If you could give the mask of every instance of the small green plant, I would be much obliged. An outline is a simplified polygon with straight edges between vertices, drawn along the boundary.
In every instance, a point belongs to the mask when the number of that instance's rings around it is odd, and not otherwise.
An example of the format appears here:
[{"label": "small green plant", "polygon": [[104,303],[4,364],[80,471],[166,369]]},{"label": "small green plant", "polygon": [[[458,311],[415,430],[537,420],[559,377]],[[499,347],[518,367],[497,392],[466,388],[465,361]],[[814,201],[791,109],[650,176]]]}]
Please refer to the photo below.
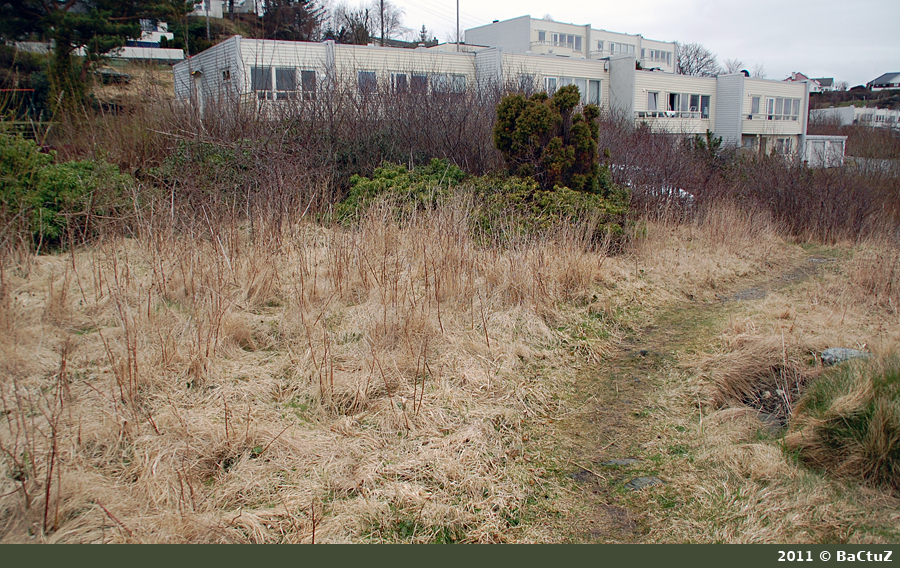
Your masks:
[{"label": "small green plant", "polygon": [[379,199],[387,199],[392,201],[398,212],[407,214],[419,209],[431,208],[445,201],[452,193],[451,189],[459,185],[466,176],[461,169],[445,160],[433,159],[428,164],[409,169],[405,165],[386,162],[375,170],[371,178],[355,175],[350,180],[351,188],[348,196],[336,206],[336,214],[338,219],[343,221],[355,219]]},{"label": "small green plant", "polygon": [[449,202],[454,193],[472,198],[472,227],[478,234],[492,237],[531,234],[544,231],[560,223],[588,223],[599,236],[622,236],[629,196],[627,190],[610,182],[605,168],[600,174],[609,188],[606,195],[577,191],[564,186],[544,191],[534,178],[502,175],[467,177],[462,170],[444,160],[434,159],[428,164],[409,169],[405,165],[386,163],[376,169],[371,178],[356,175],[351,178],[350,194],[335,207],[335,218],[345,223],[358,220],[360,215],[378,201],[388,203],[396,217],[403,218],[416,211],[428,210]]},{"label": "small green plant", "polygon": [[117,167],[102,160],[91,160],[54,163],[55,153],[42,153],[34,142],[18,137],[3,136],[0,140],[0,204],[10,226],[17,226],[29,235],[38,248],[58,248],[70,237],[83,242],[96,234],[98,219],[121,217],[127,202],[125,189],[134,181],[130,176],[120,173]]},{"label": "small green plant", "polygon": [[892,357],[884,360],[844,363],[826,372],[811,384],[797,406],[790,432],[784,441],[787,449],[797,452],[801,460],[839,475],[854,476],[900,489],[900,359]]}]

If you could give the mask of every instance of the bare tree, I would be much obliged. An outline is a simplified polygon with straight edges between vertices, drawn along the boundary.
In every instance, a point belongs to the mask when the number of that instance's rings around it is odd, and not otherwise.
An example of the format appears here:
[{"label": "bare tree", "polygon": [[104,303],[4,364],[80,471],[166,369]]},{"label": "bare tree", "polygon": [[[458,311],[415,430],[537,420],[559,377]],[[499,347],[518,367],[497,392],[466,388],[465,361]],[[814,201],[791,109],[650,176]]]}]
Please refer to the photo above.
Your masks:
[{"label": "bare tree", "polygon": [[764,79],[768,76],[764,68],[764,64],[755,64],[752,71],[751,75],[753,78]]},{"label": "bare tree", "polygon": [[457,43],[464,44],[465,42],[465,35],[464,31],[460,31],[459,37],[457,37],[456,30],[452,30],[447,32],[445,36],[447,44],[453,44]]},{"label": "bare tree", "polygon": [[738,59],[727,59],[723,61],[726,74],[734,74],[740,72],[745,66],[744,62]]},{"label": "bare tree", "polygon": [[352,7],[346,4],[339,4],[333,10],[325,36],[339,43],[362,45],[368,44],[374,34],[376,28],[374,16],[368,8],[362,7]]},{"label": "bare tree", "polygon": [[834,83],[834,90],[837,91],[847,91],[849,88],[849,83],[846,81],[838,81]]},{"label": "bare tree", "polygon": [[404,36],[412,31],[403,25],[404,10],[389,0],[372,0],[369,11],[372,15],[374,20],[375,30],[379,32],[381,46],[387,45],[387,41],[394,37]]},{"label": "bare tree", "polygon": [[722,70],[717,60],[717,56],[707,48],[701,44],[697,43],[676,43],[676,72],[680,74],[698,76],[704,76],[711,77],[720,74]]}]

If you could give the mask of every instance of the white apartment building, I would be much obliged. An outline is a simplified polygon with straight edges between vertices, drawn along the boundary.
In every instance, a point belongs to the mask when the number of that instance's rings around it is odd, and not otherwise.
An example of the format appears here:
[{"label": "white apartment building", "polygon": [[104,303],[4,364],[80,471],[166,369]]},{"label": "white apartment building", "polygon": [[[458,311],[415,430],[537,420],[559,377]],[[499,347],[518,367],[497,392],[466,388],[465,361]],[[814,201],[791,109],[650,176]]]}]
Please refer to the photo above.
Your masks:
[{"label": "white apartment building", "polygon": [[414,94],[464,93],[475,84],[475,61],[473,53],[436,52],[423,48],[413,49],[335,44],[332,40],[321,43],[248,39],[235,36],[174,66],[176,98],[191,101],[202,111],[208,104],[249,103],[258,105],[315,99],[321,94],[333,90],[361,95],[378,92],[410,92]]},{"label": "white apartment building", "polygon": [[188,13],[189,16],[217,18],[221,19],[224,15],[226,0],[199,0],[194,6],[193,11]]},{"label": "white apartment building", "polygon": [[[452,51],[345,45],[328,41],[320,43],[245,39],[237,35],[174,66],[176,96],[200,107],[232,100],[261,105],[312,98],[331,89],[362,96],[370,92],[461,93],[471,88],[526,92],[553,91],[569,83],[579,87],[583,103],[593,103],[626,119],[662,132],[690,136],[710,131],[722,138],[725,145],[760,152],[802,156],[807,125],[809,83],[752,79],[741,73],[716,77],[693,77],[660,71],[636,70],[636,55],[630,52],[602,58],[563,56],[553,53],[529,53],[498,46]],[[528,23],[531,19],[516,19]]]},{"label": "white apartment building", "polygon": [[[204,17],[208,16],[211,18],[223,18],[225,14],[229,13],[231,0],[195,0],[194,10],[189,12],[187,16]],[[256,0],[234,0],[234,13],[253,13],[257,12],[257,4]]]},{"label": "white apartment building", "polygon": [[884,128],[900,128],[900,110],[881,109],[868,107],[845,106],[847,107],[830,107],[826,109],[814,109],[810,111],[810,119],[822,122],[828,122],[843,126],[856,125]]},{"label": "white apartment building", "polygon": [[625,34],[594,28],[590,25],[577,25],[536,18],[527,15],[504,21],[496,21],[490,24],[465,30],[465,39],[467,44],[502,47],[508,53],[553,55],[561,57],[592,59],[601,59],[616,55],[631,55],[646,69],[658,69],[673,74],[675,70],[675,43],[647,39],[638,34]]}]

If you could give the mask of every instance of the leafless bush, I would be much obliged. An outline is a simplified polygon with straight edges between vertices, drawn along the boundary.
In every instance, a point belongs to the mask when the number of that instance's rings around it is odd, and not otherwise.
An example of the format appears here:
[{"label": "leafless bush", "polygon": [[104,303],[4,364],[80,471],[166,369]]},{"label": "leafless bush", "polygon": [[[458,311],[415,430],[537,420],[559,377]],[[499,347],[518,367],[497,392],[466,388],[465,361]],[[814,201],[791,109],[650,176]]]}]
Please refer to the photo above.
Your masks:
[{"label": "leafless bush", "polygon": [[[615,181],[628,185],[632,191],[632,206],[635,213],[656,218],[669,217],[683,218],[707,210],[721,202],[732,202],[754,210],[760,208],[769,212],[783,234],[791,238],[828,242],[844,239],[856,240],[871,235],[883,235],[896,240],[900,223],[900,203],[896,198],[900,189],[900,179],[895,168],[879,163],[848,161],[843,168],[811,169],[794,159],[778,156],[768,156],[712,147],[703,136],[698,140],[692,135],[654,132],[652,128],[642,126],[633,128],[611,115],[602,125],[600,147],[610,164]],[[882,133],[871,133],[868,128],[857,144],[877,145]]]},{"label": "leafless bush", "polygon": [[192,104],[149,96],[141,104],[111,112],[89,112],[63,117],[52,142],[63,160],[101,155],[135,175],[143,183],[135,195],[136,206],[152,205],[145,217],[193,233],[216,218],[272,229],[276,235],[281,224],[306,215],[326,211],[344,195],[353,174],[369,174],[385,160],[416,165],[435,157],[448,159],[471,173],[480,174],[496,169],[501,161],[491,139],[497,96],[474,89],[420,94],[411,84],[401,91],[389,84],[380,84],[370,93],[360,94],[355,81],[337,81],[335,88],[310,94],[299,91],[287,101],[258,101],[255,93],[206,105],[201,115]]}]

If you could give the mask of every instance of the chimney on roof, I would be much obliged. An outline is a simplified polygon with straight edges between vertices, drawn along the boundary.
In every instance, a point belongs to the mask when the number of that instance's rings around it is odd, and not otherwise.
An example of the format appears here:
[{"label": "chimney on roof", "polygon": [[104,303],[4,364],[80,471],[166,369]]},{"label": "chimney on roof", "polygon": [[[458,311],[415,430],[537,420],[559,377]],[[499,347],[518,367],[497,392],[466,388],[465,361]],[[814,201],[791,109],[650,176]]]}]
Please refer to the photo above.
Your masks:
[{"label": "chimney on roof", "polygon": [[499,21],[500,20],[496,19],[491,23],[499,23]]}]

